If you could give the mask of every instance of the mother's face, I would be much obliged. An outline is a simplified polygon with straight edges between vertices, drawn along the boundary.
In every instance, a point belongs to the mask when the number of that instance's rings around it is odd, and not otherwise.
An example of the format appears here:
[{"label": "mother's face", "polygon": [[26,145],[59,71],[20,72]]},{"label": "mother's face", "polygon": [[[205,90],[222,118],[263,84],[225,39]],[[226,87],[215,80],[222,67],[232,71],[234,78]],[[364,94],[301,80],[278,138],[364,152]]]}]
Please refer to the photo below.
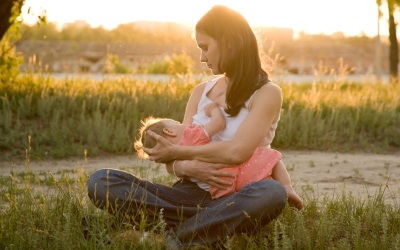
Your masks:
[{"label": "mother's face", "polygon": [[197,43],[197,44],[201,51],[200,60],[202,63],[206,63],[208,67],[211,70],[212,74],[216,75],[224,73],[219,71],[218,65],[220,61],[220,50],[219,50],[217,41],[213,38],[200,31],[196,31],[196,36],[195,36]]}]

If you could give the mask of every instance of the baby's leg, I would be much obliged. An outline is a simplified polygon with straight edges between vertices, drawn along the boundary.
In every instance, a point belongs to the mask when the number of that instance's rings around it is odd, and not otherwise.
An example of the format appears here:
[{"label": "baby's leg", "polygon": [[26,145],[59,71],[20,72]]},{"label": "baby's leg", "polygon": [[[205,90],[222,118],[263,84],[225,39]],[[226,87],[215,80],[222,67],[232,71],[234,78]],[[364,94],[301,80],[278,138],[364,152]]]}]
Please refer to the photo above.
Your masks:
[{"label": "baby's leg", "polygon": [[273,169],[272,174],[272,178],[281,183],[285,188],[287,192],[289,205],[295,207],[299,210],[303,208],[303,202],[299,195],[295,192],[292,186],[291,180],[286,168],[282,161],[280,160],[275,166]]}]

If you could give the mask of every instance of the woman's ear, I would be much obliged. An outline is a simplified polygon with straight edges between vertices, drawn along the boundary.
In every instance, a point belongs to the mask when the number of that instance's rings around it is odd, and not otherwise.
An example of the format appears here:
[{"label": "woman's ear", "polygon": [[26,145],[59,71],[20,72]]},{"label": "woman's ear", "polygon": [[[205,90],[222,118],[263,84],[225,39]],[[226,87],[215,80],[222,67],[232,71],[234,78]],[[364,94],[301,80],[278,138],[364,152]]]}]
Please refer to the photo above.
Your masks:
[{"label": "woman's ear", "polygon": [[173,130],[169,128],[165,128],[167,127],[163,128],[163,130],[162,130],[164,134],[172,137],[176,137],[177,135],[177,133]]}]

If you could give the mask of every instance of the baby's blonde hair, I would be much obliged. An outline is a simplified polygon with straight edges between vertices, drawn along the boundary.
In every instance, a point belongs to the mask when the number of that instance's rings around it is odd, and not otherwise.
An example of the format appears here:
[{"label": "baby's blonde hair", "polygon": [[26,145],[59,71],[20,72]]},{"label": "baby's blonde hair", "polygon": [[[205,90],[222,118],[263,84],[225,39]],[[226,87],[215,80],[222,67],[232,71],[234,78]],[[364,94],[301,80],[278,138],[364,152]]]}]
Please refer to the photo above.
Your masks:
[{"label": "baby's blonde hair", "polygon": [[147,136],[147,131],[150,130],[154,132],[159,135],[164,136],[163,131],[164,126],[163,121],[167,119],[165,118],[155,118],[151,116],[148,117],[141,121],[142,126],[139,131],[139,137],[134,143],[134,147],[137,152],[137,153],[140,158],[146,159],[149,157],[148,156],[143,150],[144,147],[148,148],[152,148],[156,146],[157,142],[153,137],[149,136]]}]

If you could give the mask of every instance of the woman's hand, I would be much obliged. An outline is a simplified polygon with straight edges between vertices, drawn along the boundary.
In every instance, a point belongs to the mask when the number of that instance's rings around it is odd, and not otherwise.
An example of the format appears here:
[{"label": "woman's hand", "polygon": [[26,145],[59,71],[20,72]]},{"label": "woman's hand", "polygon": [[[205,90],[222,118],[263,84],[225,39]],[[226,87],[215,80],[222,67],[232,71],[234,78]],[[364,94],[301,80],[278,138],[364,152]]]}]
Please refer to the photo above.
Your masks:
[{"label": "woman's hand", "polygon": [[225,189],[233,184],[233,182],[235,175],[232,173],[222,171],[219,169],[223,168],[230,167],[225,164],[220,164],[203,162],[195,160],[186,160],[182,161],[175,161],[175,171],[181,175],[194,178],[202,182],[204,182],[212,186],[216,187],[220,189]]},{"label": "woman's hand", "polygon": [[176,145],[172,143],[168,140],[161,136],[149,130],[146,134],[154,138],[157,142],[156,146],[152,148],[143,148],[144,152],[149,155],[149,160],[159,163],[166,163],[175,160],[174,156],[174,152],[173,149],[178,145]]}]

